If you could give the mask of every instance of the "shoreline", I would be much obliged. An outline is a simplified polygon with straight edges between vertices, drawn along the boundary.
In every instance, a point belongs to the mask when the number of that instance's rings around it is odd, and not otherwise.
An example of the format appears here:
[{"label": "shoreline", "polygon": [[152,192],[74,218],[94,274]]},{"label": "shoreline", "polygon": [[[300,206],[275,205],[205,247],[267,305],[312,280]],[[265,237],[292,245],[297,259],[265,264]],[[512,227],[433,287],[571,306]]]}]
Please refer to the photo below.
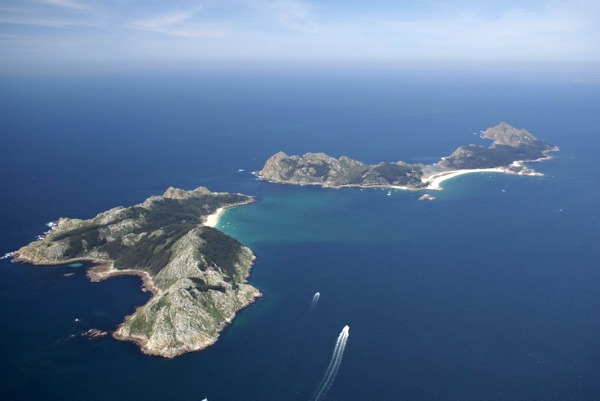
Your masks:
[{"label": "shoreline", "polygon": [[219,221],[225,210],[223,207],[219,207],[214,213],[207,216],[206,215],[206,220],[203,224],[206,226],[215,228]]},{"label": "shoreline", "polygon": [[394,185],[367,185],[353,184],[339,185],[335,186],[322,183],[301,183],[288,181],[268,180],[258,176],[262,180],[271,183],[288,185],[307,186],[318,186],[324,189],[358,188],[363,189],[389,189],[409,191],[442,190],[441,183],[452,178],[462,175],[476,173],[495,172],[509,174],[532,175],[541,175],[540,173],[530,174],[526,174],[514,172],[506,168],[491,168],[487,169],[474,169],[452,170],[441,171],[424,176],[422,179],[423,187],[414,187]]},{"label": "shoreline", "polygon": [[[544,156],[537,159],[527,160],[519,160],[513,161],[510,165],[497,167],[476,169],[463,169],[442,171],[432,173],[422,178],[423,182],[427,182],[430,184],[424,189],[433,190],[440,190],[444,189],[441,185],[443,182],[461,175],[476,173],[500,173],[516,175],[541,176],[545,175],[534,170],[526,167],[524,163],[537,163],[553,159],[552,152],[560,151],[560,148],[556,146],[553,148],[543,152]],[[512,170],[511,167],[512,167],[519,170]]]},{"label": "shoreline", "polygon": [[201,351],[215,344],[219,339],[223,331],[229,327],[241,311],[245,309],[254,303],[264,295],[259,291],[258,295],[242,305],[235,312],[232,317],[224,320],[221,323],[215,330],[215,335],[212,337],[210,342],[205,343],[200,346],[181,349],[176,352],[170,353],[164,353],[158,352],[146,347],[148,340],[136,337],[122,335],[118,332],[120,328],[133,318],[138,309],[143,307],[151,301],[154,297],[154,296],[145,304],[138,307],[136,309],[132,314],[126,316],[124,319],[111,334],[113,338],[119,341],[123,341],[132,343],[138,346],[139,351],[146,356],[161,357],[171,359],[184,354],[191,352]]},{"label": "shoreline", "polygon": [[[204,339],[183,344],[169,344],[165,347],[157,346],[149,342],[155,332],[140,336],[130,330],[128,325],[141,313],[146,313],[150,305],[161,301],[171,290],[171,285],[159,288],[154,281],[154,276],[150,272],[138,267],[125,269],[116,269],[114,260],[96,252],[99,257],[84,255],[72,258],[57,259],[58,253],[36,252],[25,246],[16,251],[8,253],[5,257],[16,263],[26,263],[37,266],[66,266],[72,263],[88,263],[92,265],[84,267],[87,278],[92,282],[99,282],[115,276],[138,276],[141,280],[141,291],[150,293],[148,299],[142,305],[136,306],[134,311],[122,317],[121,322],[109,332],[115,340],[130,342],[137,345],[142,354],[168,358],[172,358],[189,352],[200,351],[216,343],[220,337],[221,333],[233,322],[238,313],[256,301],[263,294],[250,284],[241,292],[236,288],[232,287],[228,290],[230,299],[236,302],[224,308],[223,319],[215,318],[213,332],[204,331],[200,328],[198,332],[203,335]],[[244,200],[217,208],[211,215],[199,215],[195,228],[200,228],[204,225],[214,227],[218,224],[220,218],[226,209],[252,203],[256,201],[255,197],[244,196]],[[49,237],[55,226],[50,230],[42,235],[37,241],[52,241]],[[249,275],[256,258],[248,248],[251,259],[247,268]],[[247,276],[242,282],[247,283]]]},{"label": "shoreline", "polygon": [[[421,183],[425,185],[418,187],[414,186],[386,185],[363,185],[357,184],[329,185],[325,183],[302,183],[298,182],[273,180],[264,178],[259,172],[253,172],[257,179],[271,183],[304,186],[319,186],[325,189],[357,188],[366,189],[376,189],[380,188],[413,191],[434,190],[438,191],[444,189],[441,185],[443,182],[461,175],[477,173],[500,173],[516,175],[539,176],[545,175],[535,171],[526,167],[524,163],[535,163],[553,159],[551,153],[561,150],[556,146],[543,152],[544,156],[537,159],[529,160],[517,160],[506,166],[484,168],[445,170],[441,170],[426,174],[421,177]],[[434,165],[429,165],[425,167],[435,170]]]},{"label": "shoreline", "polygon": [[149,291],[154,296],[160,295],[160,290],[158,289],[149,273],[142,270],[132,269],[127,269],[119,270],[114,268],[114,261],[106,259],[86,258],[75,258],[59,261],[46,261],[32,260],[22,256],[16,250],[12,256],[12,262],[27,263],[36,266],[58,266],[84,262],[93,263],[95,266],[88,267],[86,273],[91,282],[100,282],[112,277],[121,276],[138,276],[142,281],[142,291]]},{"label": "shoreline", "polygon": [[230,205],[219,207],[213,214],[207,215],[203,217],[204,221],[203,221],[202,225],[214,228],[218,225],[220,219],[226,210],[232,208],[249,204],[253,203],[256,200],[253,196],[250,200]]},{"label": "shoreline", "polygon": [[[243,304],[236,310],[232,316],[222,321],[215,331],[215,334],[210,341],[197,347],[184,348],[172,353],[163,353],[147,348],[147,340],[131,336],[126,336],[119,333],[119,330],[135,316],[139,309],[143,308],[156,298],[162,295],[162,291],[156,286],[150,274],[146,271],[134,269],[127,269],[119,270],[114,268],[114,261],[110,260],[90,258],[75,258],[62,261],[36,261],[23,257],[19,256],[18,251],[15,251],[12,258],[12,262],[27,263],[37,266],[57,266],[80,262],[89,262],[95,264],[87,269],[86,274],[91,282],[100,282],[112,277],[123,276],[136,276],[140,278],[142,282],[141,288],[143,292],[151,292],[151,297],[142,305],[137,306],[133,312],[125,316],[115,329],[109,332],[114,339],[121,341],[130,342],[138,346],[139,351],[143,354],[149,356],[157,356],[171,359],[189,352],[201,351],[215,344],[219,339],[221,334],[234,320],[240,312],[251,305],[264,295],[259,290],[257,296],[253,297]],[[255,255],[252,259],[252,266],[256,259]],[[225,208],[220,208],[222,213]],[[247,284],[247,279],[243,281]]]},{"label": "shoreline", "polygon": [[324,183],[306,183],[287,181],[283,181],[267,179],[258,174],[259,173],[255,174],[258,180],[277,184],[281,184],[301,186],[318,186],[325,189],[335,189],[350,188],[373,189],[393,189],[411,191],[417,191],[426,189],[426,187],[421,188],[415,187],[395,185],[384,184],[372,185],[348,184],[338,185],[331,185]]},{"label": "shoreline", "polygon": [[471,169],[453,170],[443,171],[438,173],[434,173],[430,175],[423,179],[423,181],[429,183],[425,189],[430,190],[443,190],[443,187],[440,185],[445,181],[463,175],[477,173],[494,173],[517,174],[513,172],[506,168],[488,168],[484,169]]},{"label": "shoreline", "polygon": [[113,330],[109,334],[118,341],[127,341],[132,342],[140,346],[140,349],[144,354],[158,356],[164,356],[157,353],[152,354],[144,351],[141,341],[132,337],[127,337],[117,334],[122,325],[132,319],[136,312],[155,298],[160,295],[160,291],[154,283],[151,276],[146,271],[131,269],[118,270],[114,268],[114,261],[110,260],[87,258],[75,258],[62,261],[53,262],[45,261],[36,261],[20,256],[17,250],[13,254],[12,262],[27,263],[37,266],[53,266],[66,265],[70,263],[90,262],[96,265],[87,268],[86,275],[91,282],[100,282],[112,277],[121,276],[136,276],[140,278],[142,282],[141,290],[144,292],[151,292],[151,297],[143,305],[137,306],[132,313],[124,317],[123,321]]},{"label": "shoreline", "polygon": [[152,297],[147,301],[149,302],[155,297],[160,295],[161,291],[155,284],[152,278],[148,272],[142,270],[132,269],[127,269],[119,270],[114,267],[114,261],[107,261],[106,263],[98,264],[88,269],[87,275],[91,282],[100,282],[112,277],[123,276],[138,276],[142,281],[142,291],[151,293]]}]

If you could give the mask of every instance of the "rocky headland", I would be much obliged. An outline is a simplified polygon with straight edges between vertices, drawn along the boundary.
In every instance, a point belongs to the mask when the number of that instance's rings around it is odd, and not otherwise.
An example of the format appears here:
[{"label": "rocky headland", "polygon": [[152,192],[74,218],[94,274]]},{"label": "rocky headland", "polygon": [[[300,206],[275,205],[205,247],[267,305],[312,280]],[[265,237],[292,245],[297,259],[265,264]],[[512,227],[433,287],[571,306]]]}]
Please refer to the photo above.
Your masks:
[{"label": "rocky headland", "polygon": [[335,158],[323,153],[308,153],[302,156],[290,156],[280,151],[269,158],[262,169],[256,174],[262,179],[277,183],[304,185],[318,185],[331,188],[350,187],[388,187],[414,190],[431,189],[440,189],[439,182],[460,174],[482,171],[494,171],[526,175],[540,175],[533,170],[525,166],[525,162],[540,161],[550,158],[550,152],[559,151],[557,147],[543,142],[524,129],[517,129],[504,122],[481,133],[482,138],[492,140],[492,145],[488,147],[473,145],[461,146],[448,157],[443,157],[440,162],[432,165],[416,164],[409,164],[401,161],[390,163],[383,162],[375,165],[369,165],[345,156]]},{"label": "rocky headland", "polygon": [[153,293],[151,299],[123,321],[113,333],[114,338],[135,342],[145,354],[174,357],[183,353],[204,349],[214,343],[225,326],[232,321],[238,311],[252,303],[261,293],[246,282],[255,258],[250,249],[218,230],[204,224],[210,216],[220,209],[251,203],[253,198],[242,194],[214,193],[201,187],[191,191],[170,188],[161,196],[153,196],[142,203],[131,207],[116,207],[87,220],[62,218],[40,239],[21,248],[12,255],[14,260],[40,265],[51,265],[69,263],[76,261],[92,261],[96,265],[87,272],[92,280],[100,280],[117,275],[137,275],[141,277],[145,288]]}]

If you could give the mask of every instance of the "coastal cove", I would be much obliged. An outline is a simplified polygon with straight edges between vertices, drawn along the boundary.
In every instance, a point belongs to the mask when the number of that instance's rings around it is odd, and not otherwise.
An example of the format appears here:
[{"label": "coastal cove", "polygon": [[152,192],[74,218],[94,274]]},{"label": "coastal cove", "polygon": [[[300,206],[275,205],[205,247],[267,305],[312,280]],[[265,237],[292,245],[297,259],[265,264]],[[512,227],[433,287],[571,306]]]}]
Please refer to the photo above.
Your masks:
[{"label": "coastal cove", "polygon": [[[201,184],[215,192],[248,194],[257,201],[207,215],[203,225],[213,226],[248,247],[256,257],[247,281],[264,295],[238,313],[210,347],[173,358],[147,357],[134,343],[85,335],[91,328],[110,333],[153,296],[136,276],[119,276],[91,283],[83,266],[35,266],[0,260],[0,317],[5,323],[0,348],[5,360],[0,366],[0,399],[61,400],[143,399],[148,400],[309,400],[326,372],[337,337],[345,326],[351,327],[343,359],[327,400],[376,399],[444,400],[449,399],[596,399],[600,393],[596,346],[599,342],[600,277],[596,239],[600,236],[597,210],[599,171],[595,152],[598,147],[598,87],[564,81],[501,77],[492,84],[472,78],[345,74],[328,77],[267,74],[260,80],[220,73],[205,76],[106,78],[100,83],[41,78],[4,81],[7,92],[0,94],[1,113],[8,128],[0,147],[2,229],[0,233],[0,254],[5,254],[31,242],[61,215],[88,220],[118,205],[133,207],[171,186],[191,190]],[[552,160],[530,166],[544,176],[523,176],[485,171],[444,175],[443,191],[344,187],[334,191],[315,186],[277,185],[252,176],[279,149],[298,155],[317,150],[332,155],[348,155],[369,165],[400,160],[430,166],[466,143],[488,146],[477,130],[505,120],[561,147]],[[436,202],[418,202],[423,193],[435,194]],[[318,291],[321,297],[311,311],[311,300]]]}]

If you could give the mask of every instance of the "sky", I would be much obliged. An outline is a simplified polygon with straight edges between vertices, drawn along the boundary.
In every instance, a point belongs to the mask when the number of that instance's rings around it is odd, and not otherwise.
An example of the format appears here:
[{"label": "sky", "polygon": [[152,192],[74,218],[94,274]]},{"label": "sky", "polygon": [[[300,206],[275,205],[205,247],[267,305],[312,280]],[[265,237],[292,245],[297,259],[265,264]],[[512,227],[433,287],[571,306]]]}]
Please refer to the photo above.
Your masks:
[{"label": "sky", "polygon": [[109,69],[188,65],[211,65],[245,63],[368,63],[464,64],[481,62],[491,64],[596,63],[600,62],[600,0],[458,0],[454,1],[328,0],[164,0],[0,0],[0,72],[11,70]]}]

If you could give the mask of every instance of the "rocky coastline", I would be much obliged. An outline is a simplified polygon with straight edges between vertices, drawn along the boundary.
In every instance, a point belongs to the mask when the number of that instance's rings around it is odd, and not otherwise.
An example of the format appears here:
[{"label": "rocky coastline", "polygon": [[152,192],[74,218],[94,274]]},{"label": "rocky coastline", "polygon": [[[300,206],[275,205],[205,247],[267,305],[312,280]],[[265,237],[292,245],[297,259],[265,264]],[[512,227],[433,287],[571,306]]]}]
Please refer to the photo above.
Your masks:
[{"label": "rocky coastline", "polygon": [[201,187],[191,191],[169,188],[164,195],[151,197],[142,203],[129,208],[117,207],[88,220],[62,218],[37,240],[12,253],[13,261],[40,265],[55,265],[86,261],[95,264],[86,272],[91,281],[98,281],[121,275],[135,275],[142,279],[143,289],[153,294],[147,303],[139,307],[122,322],[111,334],[115,339],[132,342],[138,345],[142,353],[170,358],[189,352],[201,350],[215,343],[223,329],[232,322],[237,313],[261,296],[260,291],[246,282],[255,259],[251,250],[215,228],[205,225],[207,218],[219,209],[240,206],[255,201],[252,197],[239,194],[213,193]]},{"label": "rocky coastline", "polygon": [[391,163],[385,162],[373,165],[369,165],[345,156],[335,158],[323,153],[307,153],[302,156],[294,155],[290,156],[280,151],[269,158],[262,169],[255,174],[261,179],[274,183],[300,185],[316,185],[325,188],[339,189],[345,187],[374,188],[389,188],[409,190],[440,190],[443,181],[462,174],[484,172],[500,172],[510,174],[538,176],[542,175],[524,164],[552,159],[551,152],[559,151],[559,148],[541,141],[526,130],[513,127],[503,122],[482,132],[480,137],[493,141],[492,145],[488,147],[473,145],[461,146],[448,157],[442,157],[440,161],[432,165],[410,164],[400,161]]}]

